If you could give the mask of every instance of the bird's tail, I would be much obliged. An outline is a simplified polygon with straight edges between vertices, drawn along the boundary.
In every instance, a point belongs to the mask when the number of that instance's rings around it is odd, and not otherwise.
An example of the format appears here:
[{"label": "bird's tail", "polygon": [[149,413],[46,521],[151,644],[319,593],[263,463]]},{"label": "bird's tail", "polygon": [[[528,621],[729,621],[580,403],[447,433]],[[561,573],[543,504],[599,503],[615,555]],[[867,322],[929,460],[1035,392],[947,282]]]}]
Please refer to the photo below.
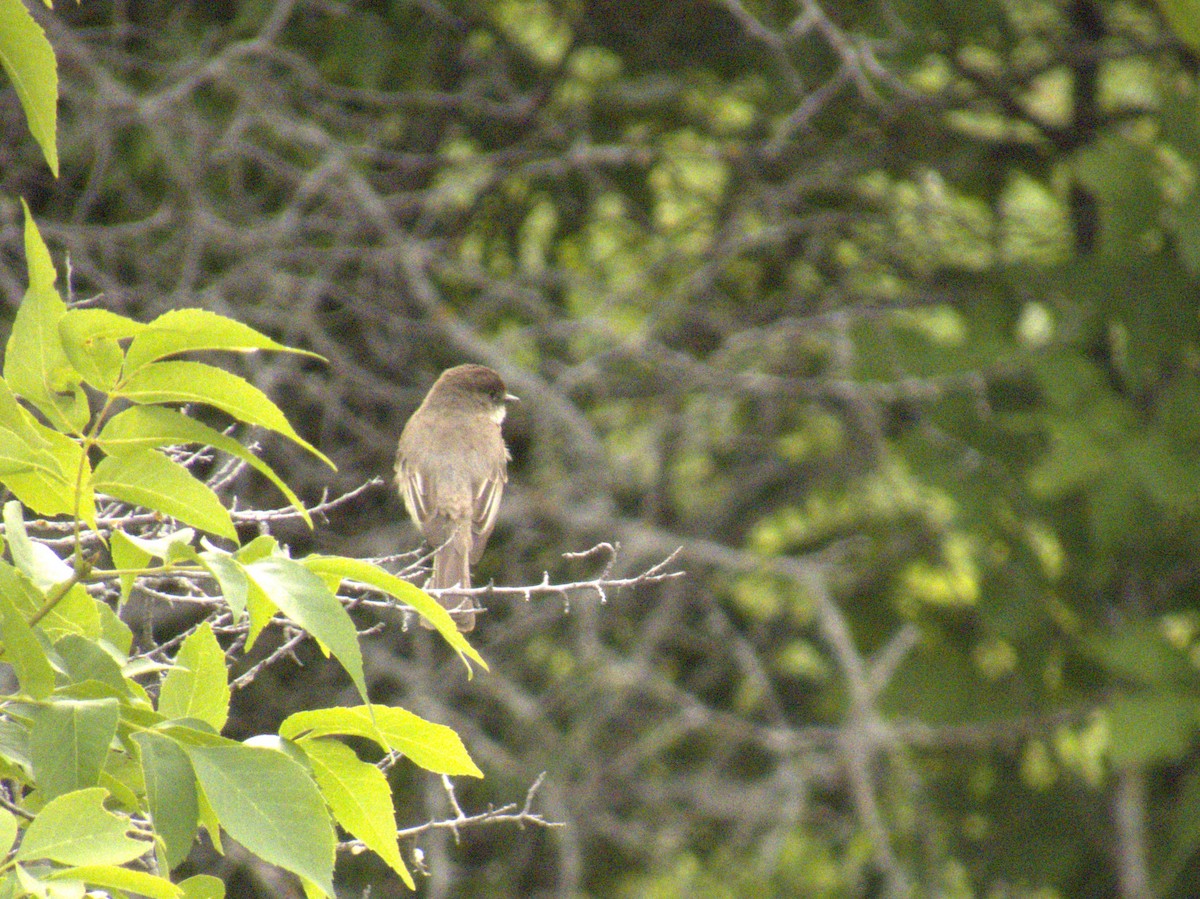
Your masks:
[{"label": "bird's tail", "polygon": [[[461,524],[452,538],[434,551],[432,575],[426,587],[433,589],[448,590],[456,587],[467,589],[471,587],[469,561],[471,542],[471,524],[469,519]],[[447,592],[439,597],[439,602],[452,613],[460,632],[470,632],[475,626],[474,610],[478,608],[470,596]],[[422,623],[429,627],[423,618]]]}]

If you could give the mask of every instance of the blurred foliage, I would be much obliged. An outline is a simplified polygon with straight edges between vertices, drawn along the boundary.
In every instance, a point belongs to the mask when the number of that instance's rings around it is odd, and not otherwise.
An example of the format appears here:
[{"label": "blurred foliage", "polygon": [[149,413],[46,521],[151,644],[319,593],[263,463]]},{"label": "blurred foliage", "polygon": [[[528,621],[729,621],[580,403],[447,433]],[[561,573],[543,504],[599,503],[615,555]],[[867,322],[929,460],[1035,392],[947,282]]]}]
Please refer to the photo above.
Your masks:
[{"label": "blurred foliage", "polygon": [[[619,539],[628,571],[683,545],[688,580],[596,601],[492,603],[479,640],[493,673],[467,685],[416,636],[389,630],[374,649],[372,691],[447,712],[488,775],[475,797],[505,802],[546,769],[546,814],[567,824],[555,837],[467,832],[459,849],[430,840],[428,895],[710,895],[1190,896],[1200,891],[1200,795],[1196,748],[1200,500],[1200,146],[1193,4],[1115,0],[800,2],[274,2],[146,3],[88,3],[44,17],[63,62],[62,178],[51,182],[32,147],[0,142],[0,287],[14,306],[15,198],[23,194],[72,260],[76,293],[122,308],[210,305],[330,358],[329,368],[283,358],[247,371],[339,466],[335,489],[387,472],[399,428],[438,369],[470,358],[496,366],[526,402],[507,426],[515,456],[512,485],[482,576],[507,584],[580,578],[587,565],[559,554]],[[382,489],[335,525],[340,551],[380,556],[413,542],[394,497]],[[288,689],[341,689],[309,668],[242,696],[246,728],[304,704]],[[268,447],[313,497],[332,482],[295,453]],[[405,802],[438,804],[417,782],[396,783]]]}]

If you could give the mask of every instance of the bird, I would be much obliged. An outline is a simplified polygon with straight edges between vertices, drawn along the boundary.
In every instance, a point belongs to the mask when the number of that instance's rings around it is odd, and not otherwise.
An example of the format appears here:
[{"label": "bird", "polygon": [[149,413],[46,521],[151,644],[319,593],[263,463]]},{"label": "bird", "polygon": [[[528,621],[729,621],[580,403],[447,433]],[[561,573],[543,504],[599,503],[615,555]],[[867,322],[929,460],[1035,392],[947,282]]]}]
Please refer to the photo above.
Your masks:
[{"label": "bird", "polygon": [[[469,589],[471,585],[470,565],[478,562],[495,525],[511,457],[503,439],[501,425],[507,414],[507,403],[517,401],[496,371],[480,364],[464,364],[444,370],[405,425],[399,441],[395,467],[397,487],[408,512],[433,550],[432,573],[425,586],[436,590]],[[473,630],[478,607],[470,596],[458,597],[449,593],[438,596],[439,602],[453,614],[460,633]],[[433,628],[424,618],[421,625]]]}]

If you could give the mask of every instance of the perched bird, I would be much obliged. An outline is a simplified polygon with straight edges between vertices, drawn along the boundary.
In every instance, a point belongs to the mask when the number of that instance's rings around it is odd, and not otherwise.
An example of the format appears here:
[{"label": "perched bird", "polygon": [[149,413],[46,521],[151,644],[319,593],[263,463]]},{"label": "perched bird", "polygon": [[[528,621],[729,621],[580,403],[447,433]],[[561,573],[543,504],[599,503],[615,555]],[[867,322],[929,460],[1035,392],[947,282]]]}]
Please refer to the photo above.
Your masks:
[{"label": "perched bird", "polygon": [[[470,565],[478,561],[493,530],[507,477],[507,463],[510,457],[500,429],[509,403],[519,399],[508,393],[504,382],[496,372],[482,365],[464,364],[444,371],[405,425],[399,443],[396,464],[396,482],[407,509],[434,550],[432,575],[426,585],[430,589],[470,588]],[[460,632],[473,630],[477,606],[470,597],[440,596],[441,605],[453,611]]]}]

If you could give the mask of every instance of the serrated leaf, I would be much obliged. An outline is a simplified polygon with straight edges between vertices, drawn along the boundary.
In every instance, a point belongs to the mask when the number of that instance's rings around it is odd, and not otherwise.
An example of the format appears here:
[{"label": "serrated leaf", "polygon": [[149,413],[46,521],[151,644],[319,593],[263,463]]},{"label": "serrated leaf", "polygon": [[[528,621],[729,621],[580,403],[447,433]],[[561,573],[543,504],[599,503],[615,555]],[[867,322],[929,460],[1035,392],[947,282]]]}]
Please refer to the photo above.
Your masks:
[{"label": "serrated leaf", "polygon": [[180,353],[203,350],[220,350],[242,352],[265,350],[292,352],[319,358],[317,354],[289,347],[275,341],[245,324],[210,311],[196,308],[170,310],[146,326],[130,346],[127,356],[127,366],[131,372],[151,362]]},{"label": "serrated leaf", "polygon": [[34,713],[30,742],[30,753],[34,774],[40,790],[48,797],[55,797],[95,785],[116,730],[120,706],[116,699],[105,698],[92,700],[55,700]]},{"label": "serrated leaf", "polygon": [[260,426],[284,435],[316,456],[334,469],[333,463],[322,453],[298,435],[279,408],[261,391],[243,379],[225,370],[201,363],[186,361],[151,362],[138,370],[113,393],[140,404],[183,403],[197,403],[212,406],[247,424]]},{"label": "serrated leaf", "polygon": [[129,447],[157,447],[195,444],[212,447],[244,461],[274,484],[311,527],[312,523],[308,512],[295,494],[269,465],[236,440],[176,410],[154,406],[133,406],[110,419],[99,435],[98,444],[107,453],[118,453]]},{"label": "serrated leaf", "polygon": [[350,676],[361,696],[366,699],[367,693],[361,653],[356,629],[348,613],[322,579],[302,564],[281,555],[275,555],[243,565],[243,569],[250,580],[291,620],[302,627],[332,652]]},{"label": "serrated leaf", "polygon": [[332,876],[336,841],[333,827],[319,792],[307,771],[282,753],[221,740],[220,744],[200,745],[181,744],[190,760],[206,796],[225,830],[248,850],[268,862],[284,868],[315,883],[328,895],[333,895]]},{"label": "serrated leaf", "polygon": [[33,218],[26,207],[25,240],[30,284],[15,317],[5,353],[3,375],[12,390],[36,405],[53,425],[62,430],[80,432],[87,426],[90,415],[87,399],[81,387],[81,376],[71,366],[62,345],[57,325],[67,310],[54,287],[54,268]]},{"label": "serrated leaf", "polygon": [[146,325],[104,309],[68,309],[59,322],[59,333],[63,348],[69,361],[87,383],[107,393],[121,376],[124,365],[124,353],[118,342],[139,333]]},{"label": "serrated leaf", "polygon": [[120,865],[140,857],[151,849],[150,843],[132,839],[127,834],[130,829],[130,821],[106,810],[102,805],[107,792],[99,786],[62,795],[48,802],[29,825],[16,856],[18,860],[48,859],[67,865]]},{"label": "serrated leaf", "polygon": [[185,468],[157,452],[149,449],[134,449],[125,453],[105,457],[96,467],[93,477],[94,490],[122,501],[157,511],[185,523],[237,542],[237,533],[228,512],[214,492]]},{"label": "serrated leaf", "polygon": [[64,435],[39,423],[27,412],[19,406],[7,383],[0,379],[0,480],[25,504],[42,515],[75,514],[77,484],[80,490],[79,515],[94,527],[94,502],[90,480],[91,470],[80,445]]},{"label": "serrated leaf", "polygon": [[199,803],[196,787],[196,778],[186,754],[174,740],[153,731],[144,731],[133,735],[140,749],[141,761],[151,819],[156,833],[163,842],[167,861],[170,867],[178,866],[188,855],[197,836],[199,820]]},{"label": "serrated leaf", "polygon": [[487,664],[458,630],[450,616],[443,607],[424,591],[377,566],[364,560],[335,556],[311,555],[302,560],[303,565],[323,577],[337,580],[348,579],[380,590],[406,604],[411,606],[436,627],[438,632],[461,657],[470,675],[471,669],[467,659],[474,661],[487,671]]},{"label": "serrated leaf", "polygon": [[56,136],[58,85],[56,61],[53,50],[42,29],[19,0],[0,0],[0,63],[12,84],[23,108],[30,132],[40,147],[49,167],[57,179],[59,172]]},{"label": "serrated leaf", "polygon": [[194,718],[205,721],[219,732],[224,726],[228,716],[230,697],[225,657],[208,622],[204,622],[183,642],[175,659],[175,664],[163,682],[159,699],[158,712],[170,719]]},{"label": "serrated leaf", "polygon": [[404,709],[374,704],[369,709],[365,706],[321,709],[296,713],[286,718],[279,730],[279,736],[294,740],[336,735],[357,736],[373,740],[386,750],[397,750],[421,768],[441,774],[482,777],[483,773],[472,760],[457,733],[449,727],[428,721]]},{"label": "serrated leaf", "polygon": [[78,881],[94,887],[125,891],[153,899],[182,899],[184,892],[180,887],[161,877],[144,872],[111,865],[83,865],[50,873],[46,879],[51,882],[66,881]]},{"label": "serrated leaf", "polygon": [[316,782],[339,824],[348,832],[381,857],[401,878],[410,889],[415,889],[415,884],[400,855],[391,789],[384,774],[376,767],[360,760],[351,748],[335,740],[317,738],[303,741],[301,748],[308,757]]}]

